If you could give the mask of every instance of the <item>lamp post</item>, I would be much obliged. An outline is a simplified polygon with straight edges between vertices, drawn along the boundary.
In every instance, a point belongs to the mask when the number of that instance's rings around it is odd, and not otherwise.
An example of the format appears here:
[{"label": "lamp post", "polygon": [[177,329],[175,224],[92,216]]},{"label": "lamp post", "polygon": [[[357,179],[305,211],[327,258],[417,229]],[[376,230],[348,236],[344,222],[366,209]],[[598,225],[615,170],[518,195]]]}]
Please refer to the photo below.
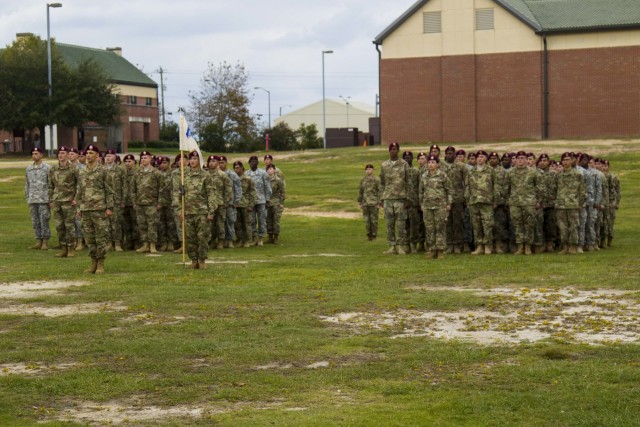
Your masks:
[{"label": "lamp post", "polygon": [[350,107],[349,99],[351,99],[350,95],[345,98],[344,96],[340,95],[339,98],[340,98],[345,102],[346,106],[346,127],[349,128],[349,105]]},{"label": "lamp post", "polygon": [[325,54],[332,54],[334,50],[322,50],[322,81],[323,103],[323,141],[324,149],[328,148],[327,147],[326,138],[326,109],[325,86]]},{"label": "lamp post", "polygon": [[62,7],[62,3],[47,3],[47,49],[48,71],[48,88],[49,110],[49,156],[53,158],[53,124],[51,123],[52,101],[52,75],[51,52],[50,25],[50,8],[57,8]]},{"label": "lamp post", "polygon": [[279,107],[279,117],[283,116],[282,115],[282,109],[286,107],[292,108],[292,105],[284,105]]},{"label": "lamp post", "polygon": [[271,106],[270,95],[270,91],[262,87],[256,87],[253,89],[260,89],[265,91],[268,95],[268,126],[270,129],[271,125]]}]

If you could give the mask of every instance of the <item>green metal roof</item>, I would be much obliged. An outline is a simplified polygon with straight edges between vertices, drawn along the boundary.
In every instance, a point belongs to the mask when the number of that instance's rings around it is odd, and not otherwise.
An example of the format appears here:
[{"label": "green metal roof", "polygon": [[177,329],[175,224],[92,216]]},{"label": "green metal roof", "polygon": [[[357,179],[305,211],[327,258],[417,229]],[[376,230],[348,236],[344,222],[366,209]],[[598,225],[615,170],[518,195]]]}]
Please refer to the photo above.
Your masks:
[{"label": "green metal roof", "polygon": [[[531,28],[537,33],[555,33],[584,32],[623,29],[640,29],[640,0],[492,0]],[[374,39],[373,44],[382,44],[383,40],[400,26],[411,16],[423,7],[430,0],[419,0]]]},{"label": "green metal roof", "polygon": [[73,67],[89,59],[94,60],[102,69],[107,77],[117,84],[126,84],[158,88],[157,82],[155,82],[143,72],[124,58],[111,51],[57,43],[56,46],[58,51],[66,63]]}]

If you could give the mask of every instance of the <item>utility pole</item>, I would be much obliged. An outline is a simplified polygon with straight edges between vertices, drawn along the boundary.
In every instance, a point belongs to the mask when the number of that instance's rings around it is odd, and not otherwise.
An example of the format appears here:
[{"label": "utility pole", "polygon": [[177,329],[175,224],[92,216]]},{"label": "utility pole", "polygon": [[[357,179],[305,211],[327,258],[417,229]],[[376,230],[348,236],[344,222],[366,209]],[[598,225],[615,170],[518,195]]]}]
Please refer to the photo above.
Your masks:
[{"label": "utility pole", "polygon": [[162,124],[162,128],[165,129],[165,112],[164,91],[164,83],[163,79],[164,69],[160,66],[157,72],[160,74],[161,83],[160,87],[161,95],[161,106]]}]

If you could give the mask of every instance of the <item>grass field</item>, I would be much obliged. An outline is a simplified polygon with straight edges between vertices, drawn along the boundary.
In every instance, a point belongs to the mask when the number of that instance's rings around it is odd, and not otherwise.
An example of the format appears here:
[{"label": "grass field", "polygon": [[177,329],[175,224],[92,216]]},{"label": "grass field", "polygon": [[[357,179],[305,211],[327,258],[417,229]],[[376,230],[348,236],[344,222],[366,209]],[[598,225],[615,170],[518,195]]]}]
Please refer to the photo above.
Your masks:
[{"label": "grass field", "polygon": [[[486,151],[527,147],[536,152],[586,151],[607,157],[621,180],[623,195],[613,248],[577,256],[545,254],[528,257],[451,255],[441,261],[427,260],[423,255],[385,256],[384,220],[378,241],[368,243],[355,200],[365,163],[379,164],[387,158],[386,148],[374,147],[274,154],[276,164],[286,173],[288,193],[280,245],[210,252],[209,270],[186,270],[179,255],[163,253],[156,257],[131,253],[108,253],[105,276],[82,274],[89,261],[86,250],[73,259],[55,259],[52,251],[28,250],[34,240],[23,192],[25,162],[0,161],[0,425],[242,425],[261,425],[636,426],[640,417],[640,235],[640,140],[484,144]],[[427,147],[411,147],[414,153]]]}]

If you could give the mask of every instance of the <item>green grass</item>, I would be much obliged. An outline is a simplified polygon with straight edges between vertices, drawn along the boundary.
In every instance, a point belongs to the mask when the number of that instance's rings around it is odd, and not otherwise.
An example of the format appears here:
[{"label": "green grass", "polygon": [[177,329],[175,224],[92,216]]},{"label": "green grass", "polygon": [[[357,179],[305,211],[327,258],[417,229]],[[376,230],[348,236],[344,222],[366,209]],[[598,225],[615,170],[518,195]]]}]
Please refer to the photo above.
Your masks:
[{"label": "green grass", "polygon": [[[283,216],[281,246],[209,252],[212,261],[250,261],[246,264],[212,264],[206,272],[183,269],[180,255],[166,254],[155,258],[129,253],[109,253],[104,277],[82,274],[89,261],[85,250],[74,259],[55,260],[52,252],[27,250],[33,241],[27,206],[23,199],[24,168],[0,168],[0,281],[69,280],[86,282],[86,286],[20,301],[0,299],[0,307],[24,303],[47,306],[117,302],[129,308],[125,311],[48,318],[36,315],[0,315],[0,363],[52,364],[77,363],[72,367],[34,375],[0,375],[0,425],[70,425],[53,419],[65,409],[87,402],[105,405],[143,400],[144,404],[165,407],[181,405],[219,409],[196,419],[178,418],[136,422],[140,424],[241,425],[386,425],[491,426],[500,425],[633,426],[640,415],[640,348],[637,344],[585,345],[558,338],[532,344],[483,346],[471,343],[423,338],[390,339],[393,330],[354,331],[322,322],[319,316],[353,311],[374,312],[401,309],[451,311],[482,308],[488,299],[466,292],[414,290],[409,287],[462,286],[472,288],[511,287],[639,290],[639,221],[640,142],[626,141],[595,148],[588,141],[562,142],[555,150],[611,150],[612,169],[621,176],[623,199],[617,222],[613,249],[571,257],[549,254],[524,257],[505,255],[487,257],[451,256],[440,262],[428,261],[421,255],[384,257],[385,241],[366,242],[363,220]],[[378,147],[274,154],[276,163],[287,177],[287,207],[306,207],[314,211],[357,211],[357,187],[367,162],[379,167],[387,151]],[[255,369],[273,363],[292,366],[288,369]],[[304,367],[320,361],[330,362],[327,368],[309,369]],[[532,142],[528,145],[536,152],[550,145]],[[339,254],[345,257],[325,257],[317,254]],[[246,154],[229,157],[246,161]],[[411,147],[414,153],[427,147]]]}]

